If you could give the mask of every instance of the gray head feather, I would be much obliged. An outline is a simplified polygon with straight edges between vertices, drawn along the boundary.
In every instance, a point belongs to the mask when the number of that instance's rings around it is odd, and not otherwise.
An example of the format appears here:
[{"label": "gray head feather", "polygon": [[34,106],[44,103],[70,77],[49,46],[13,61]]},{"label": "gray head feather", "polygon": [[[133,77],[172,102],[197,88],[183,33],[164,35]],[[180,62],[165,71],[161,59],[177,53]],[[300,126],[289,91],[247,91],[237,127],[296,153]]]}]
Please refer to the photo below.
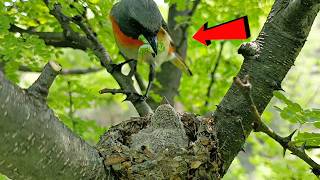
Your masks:
[{"label": "gray head feather", "polygon": [[111,12],[111,13],[116,19],[120,25],[120,28],[125,31],[127,31],[130,29],[136,32],[139,28],[135,29],[134,24],[133,26],[132,20],[136,21],[137,22],[144,28],[151,33],[157,33],[161,27],[163,18],[156,4],[153,0],[122,0],[114,6]]},{"label": "gray head feather", "polygon": [[129,14],[140,23],[143,27],[147,28],[153,32],[159,30],[161,26],[162,22],[162,17],[160,12],[156,4],[153,0],[123,0],[129,2],[127,3],[131,5],[128,8]]}]

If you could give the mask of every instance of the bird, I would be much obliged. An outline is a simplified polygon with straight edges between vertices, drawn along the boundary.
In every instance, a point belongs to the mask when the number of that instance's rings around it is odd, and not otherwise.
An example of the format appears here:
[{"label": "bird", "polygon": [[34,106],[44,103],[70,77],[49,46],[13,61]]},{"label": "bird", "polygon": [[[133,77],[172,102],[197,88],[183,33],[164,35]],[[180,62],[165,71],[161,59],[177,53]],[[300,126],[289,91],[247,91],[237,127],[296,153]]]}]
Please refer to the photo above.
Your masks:
[{"label": "bird", "polygon": [[169,61],[182,71],[191,77],[192,73],[181,57],[177,52],[171,37],[170,36],[167,25],[156,3],[152,0],[121,0],[112,6],[109,17],[111,21],[115,41],[121,53],[127,61],[118,65],[122,65],[133,60],[141,62],[145,62],[149,64],[149,79],[146,91],[143,97],[147,98],[155,77],[155,67],[166,61]]}]

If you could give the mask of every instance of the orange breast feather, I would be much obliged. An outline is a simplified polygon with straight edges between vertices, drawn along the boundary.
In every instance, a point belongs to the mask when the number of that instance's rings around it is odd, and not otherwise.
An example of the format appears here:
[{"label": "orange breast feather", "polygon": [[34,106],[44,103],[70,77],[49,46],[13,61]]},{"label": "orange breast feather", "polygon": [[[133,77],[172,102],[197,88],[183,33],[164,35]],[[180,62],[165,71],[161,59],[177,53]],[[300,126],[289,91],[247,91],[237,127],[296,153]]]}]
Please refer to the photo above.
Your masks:
[{"label": "orange breast feather", "polygon": [[117,41],[117,42],[126,47],[134,48],[138,48],[142,45],[144,44],[143,41],[138,40],[125,35],[121,30],[119,26],[115,20],[114,17],[110,16],[110,17],[112,24],[114,34]]}]

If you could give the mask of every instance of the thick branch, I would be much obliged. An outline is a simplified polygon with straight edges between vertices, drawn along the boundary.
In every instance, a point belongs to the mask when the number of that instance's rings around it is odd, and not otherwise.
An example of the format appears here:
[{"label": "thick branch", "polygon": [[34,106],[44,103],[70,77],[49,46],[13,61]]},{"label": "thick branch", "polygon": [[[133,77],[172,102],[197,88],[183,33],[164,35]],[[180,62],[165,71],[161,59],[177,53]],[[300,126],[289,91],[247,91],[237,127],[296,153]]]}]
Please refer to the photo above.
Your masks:
[{"label": "thick branch", "polygon": [[[273,6],[266,23],[263,28],[256,41],[247,44],[247,48],[241,49],[240,53],[244,55],[244,62],[237,76],[241,78],[248,74],[251,78],[252,87],[252,95],[259,114],[261,114],[273,96],[273,91],[281,89],[281,83],[283,79],[288,72],[302,48],[305,42],[314,20],[318,12],[320,7],[319,3],[307,3],[312,1],[292,0],[293,1],[277,0]],[[245,141],[245,137],[252,131],[252,123],[255,119],[248,113],[250,109],[247,104],[246,100],[242,95],[237,86],[233,84],[214,113],[213,117],[217,123],[218,137],[220,141],[219,145],[220,151],[224,160],[223,170],[222,174],[224,174],[234,158],[242,148]]]},{"label": "thick branch", "polygon": [[46,99],[45,98],[47,97],[49,90],[49,89],[52,84],[54,80],[61,70],[62,69],[60,65],[52,61],[50,61],[50,62],[46,64],[42,72],[37,80],[28,88],[28,92],[40,98]]},{"label": "thick branch", "polygon": [[239,78],[235,78],[235,82],[241,91],[241,92],[246,99],[251,110],[252,115],[254,119],[254,123],[253,127],[256,132],[263,132],[276,141],[283,147],[285,153],[286,148],[287,149],[288,149],[295,155],[304,161],[311,166],[312,170],[313,173],[317,176],[319,176],[320,169],[320,165],[318,164],[314,161],[306,154],[305,149],[305,144],[300,147],[297,146],[292,143],[291,139],[295,131],[287,137],[282,137],[277,134],[263,122],[252,97],[251,94],[251,85],[249,81],[250,80],[246,78],[243,82]]},{"label": "thick branch", "polygon": [[56,117],[51,109],[42,101],[6,80],[0,71],[0,137],[0,172],[12,179],[52,179],[53,177],[56,179],[105,179],[108,172],[104,171],[104,166],[98,152],[92,147],[76,136]]}]

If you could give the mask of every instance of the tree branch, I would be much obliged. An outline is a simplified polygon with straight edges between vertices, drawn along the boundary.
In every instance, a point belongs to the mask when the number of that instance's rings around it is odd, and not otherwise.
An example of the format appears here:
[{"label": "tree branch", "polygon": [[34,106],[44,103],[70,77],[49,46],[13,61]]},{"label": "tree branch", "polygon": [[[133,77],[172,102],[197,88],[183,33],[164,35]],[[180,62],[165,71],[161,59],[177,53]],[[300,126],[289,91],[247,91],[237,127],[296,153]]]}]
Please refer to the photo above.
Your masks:
[{"label": "tree branch", "polygon": [[128,94],[133,93],[129,91],[125,91],[121,89],[110,89],[106,88],[99,91],[100,94],[104,94],[109,93],[113,95],[118,94]]},{"label": "tree branch", "polygon": [[80,75],[85,74],[98,72],[102,70],[102,68],[85,68],[81,69],[68,69],[70,70],[66,69],[65,71],[63,68],[60,74],[63,75]]},{"label": "tree branch", "polygon": [[[144,86],[143,80],[140,74],[138,73],[137,68],[135,63],[135,66],[133,66],[130,64],[129,64],[131,69],[130,70],[129,75],[127,76],[131,76],[133,74],[141,91],[145,91],[146,89],[145,84]],[[126,58],[123,53],[119,52],[119,54],[126,60],[124,61],[128,61],[131,59]],[[150,96],[148,99],[150,100]]]},{"label": "tree branch", "polygon": [[[0,137],[0,172],[12,179],[52,179],[53,177],[56,179],[105,179],[109,172],[104,169],[103,161],[96,149],[92,147],[75,135],[55,116],[53,111],[49,109],[45,102],[34,96],[29,94],[24,90],[12,84],[4,78],[4,76],[0,71]],[[50,69],[50,65],[47,65],[46,69]]]},{"label": "tree branch", "polygon": [[[77,42],[78,43],[83,44],[87,47],[93,50],[95,54],[100,60],[102,66],[106,68],[106,69],[114,78],[118,83],[121,89],[125,91],[130,91],[135,96],[126,98],[133,104],[140,116],[144,116],[152,112],[152,110],[148,104],[138,96],[138,94],[134,86],[131,78],[121,73],[121,70],[115,70],[114,67],[115,67],[111,58],[107,51],[99,41],[95,35],[91,30],[82,20],[82,16],[75,16],[74,18],[70,18],[64,15],[61,10],[61,6],[57,3],[53,5],[53,9],[50,10],[50,14],[51,14],[57,19],[61,26],[64,31],[65,36],[68,40]],[[76,23],[80,28],[87,36],[82,36],[76,32],[71,29],[70,25],[71,21],[72,22]],[[44,0],[49,9],[50,9],[48,0]]]},{"label": "tree branch", "polygon": [[137,72],[135,72],[134,76],[141,91],[145,91],[146,89],[146,88],[143,82],[141,75]]},{"label": "tree branch", "polygon": [[192,8],[189,10],[188,15],[188,16],[192,17],[196,10],[201,1],[202,0],[194,0],[193,5],[192,3]]},{"label": "tree branch", "polygon": [[[294,64],[295,59],[303,47],[312,26],[314,20],[320,8],[320,3],[308,3],[311,1],[295,0],[288,1],[284,0],[277,0],[274,4],[266,22],[259,35],[255,41],[245,44],[241,49],[239,53],[243,54],[244,60],[237,77],[243,77],[250,74],[252,87],[252,96],[259,114],[261,114],[273,96],[273,92],[282,89],[280,84],[290,69]],[[218,138],[219,138],[219,150],[224,161],[222,168],[222,175],[226,172],[234,158],[242,148],[246,140],[243,135],[248,136],[252,130],[252,124],[255,118],[249,114],[250,109],[246,100],[235,83],[233,83],[216,110],[211,113],[213,119],[215,119]]]},{"label": "tree branch", "polygon": [[212,87],[215,82],[215,75],[218,68],[219,67],[221,58],[224,45],[225,42],[223,40],[220,44],[220,48],[216,61],[215,65],[213,69],[210,74],[211,74],[211,77],[210,82],[208,87],[207,92],[206,98],[204,106],[208,106],[209,104],[209,100],[211,96]]},{"label": "tree branch", "polygon": [[263,132],[276,141],[283,147],[285,154],[286,149],[288,149],[295,155],[304,161],[309,165],[311,166],[312,170],[312,171],[316,176],[320,176],[320,165],[318,164],[309,157],[305,152],[305,144],[300,147],[296,146],[291,140],[293,135],[294,135],[295,131],[292,133],[287,137],[282,137],[277,134],[263,122],[252,97],[251,92],[251,84],[250,84],[248,76],[243,79],[245,80],[239,80],[241,79],[237,77],[234,79],[235,83],[239,88],[241,92],[247,101],[250,107],[252,115],[254,119],[253,123],[254,121],[253,127],[256,132]]},{"label": "tree branch", "polygon": [[66,82],[68,83],[68,88],[69,104],[69,118],[71,119],[72,123],[72,129],[75,130],[76,122],[74,118],[74,114],[73,103],[73,99],[71,86],[71,82],[70,81]]},{"label": "tree branch", "polygon": [[[59,74],[62,75],[80,75],[92,73],[98,72],[102,70],[104,68],[99,68],[89,67],[91,68],[74,69],[62,69]],[[20,66],[19,69],[19,71],[26,72],[41,72],[41,70],[33,70],[26,66]]]},{"label": "tree branch", "polygon": [[28,92],[36,96],[37,97],[44,99],[46,99],[47,95],[48,95],[49,89],[53,82],[55,78],[59,73],[61,70],[62,69],[60,65],[52,61],[50,61],[50,62],[46,64],[42,72],[37,80],[28,88]]},{"label": "tree branch", "polygon": [[87,48],[85,44],[81,44],[74,41],[70,41],[65,38],[64,33],[60,32],[38,32],[31,30],[27,30],[19,27],[15,25],[11,24],[9,30],[11,32],[17,32],[22,34],[24,33],[37,36],[41,39],[43,39],[46,45],[50,45],[56,47],[68,47],[76,49],[86,50],[86,48]]}]

